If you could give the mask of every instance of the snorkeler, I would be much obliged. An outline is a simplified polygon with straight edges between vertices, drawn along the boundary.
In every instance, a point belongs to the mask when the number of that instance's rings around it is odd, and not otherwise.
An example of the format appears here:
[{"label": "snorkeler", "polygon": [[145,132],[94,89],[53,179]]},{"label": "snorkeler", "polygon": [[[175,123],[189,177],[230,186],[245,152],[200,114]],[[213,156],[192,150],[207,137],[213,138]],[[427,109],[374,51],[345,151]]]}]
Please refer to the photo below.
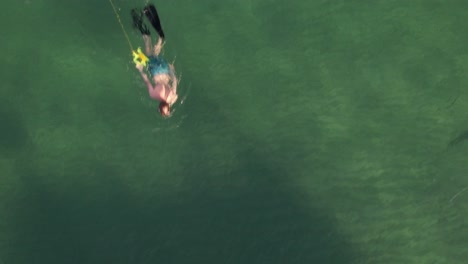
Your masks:
[{"label": "snorkeler", "polygon": [[[162,116],[167,117],[171,115],[171,107],[176,101],[178,97],[177,92],[177,88],[178,80],[176,76],[173,64],[169,64],[160,54],[164,44],[164,40],[165,36],[161,26],[158,14],[154,5],[150,4],[144,7],[143,11],[131,10],[134,26],[141,32],[145,46],[145,51],[148,57],[146,64],[142,63],[136,63],[136,67],[140,73],[148,89],[149,94],[152,99],[160,101],[159,107],[159,111]],[[152,47],[149,28],[143,23],[143,14],[147,17],[151,24],[157,32],[159,36],[157,44]],[[146,67],[147,74],[145,71]]]}]

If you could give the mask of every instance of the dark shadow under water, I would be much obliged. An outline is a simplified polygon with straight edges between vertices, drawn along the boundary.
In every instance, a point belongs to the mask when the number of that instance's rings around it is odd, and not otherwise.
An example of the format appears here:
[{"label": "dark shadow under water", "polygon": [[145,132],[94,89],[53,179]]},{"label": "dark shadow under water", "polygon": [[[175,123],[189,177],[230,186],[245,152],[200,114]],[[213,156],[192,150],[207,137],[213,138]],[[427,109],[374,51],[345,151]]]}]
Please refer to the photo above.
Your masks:
[{"label": "dark shadow under water", "polygon": [[[17,170],[24,188],[11,205],[13,216],[6,220],[16,236],[1,250],[8,253],[3,256],[4,263],[69,263],[163,263],[167,264],[196,263],[266,263],[270,264],[281,263],[355,263],[359,253],[346,240],[336,227],[332,215],[321,201],[311,205],[311,196],[306,197],[286,180],[292,178],[284,164],[277,164],[273,158],[288,154],[271,152],[268,156],[262,155],[267,146],[233,127],[232,133],[239,143],[236,150],[242,163],[231,171],[230,177],[242,178],[251,184],[216,191],[199,182],[226,176],[206,165],[199,159],[185,164],[191,173],[184,184],[190,187],[170,197],[159,196],[156,189],[154,196],[143,198],[135,197],[119,179],[125,178],[121,171],[111,164],[84,157],[59,176],[69,179],[70,185],[52,188],[45,180],[49,178],[58,179],[58,175],[49,174],[30,161],[35,158],[26,154],[18,160]],[[186,131],[192,145],[186,154],[187,158],[202,157],[209,149],[200,134]],[[230,126],[229,122],[212,102],[204,101],[203,106],[212,110],[215,117],[204,122],[217,122],[214,126]],[[80,168],[85,168],[94,175],[84,175]]]},{"label": "dark shadow under water", "polygon": [[448,143],[448,147],[453,147],[467,140],[468,140],[468,131],[461,132],[458,136],[453,139]]}]

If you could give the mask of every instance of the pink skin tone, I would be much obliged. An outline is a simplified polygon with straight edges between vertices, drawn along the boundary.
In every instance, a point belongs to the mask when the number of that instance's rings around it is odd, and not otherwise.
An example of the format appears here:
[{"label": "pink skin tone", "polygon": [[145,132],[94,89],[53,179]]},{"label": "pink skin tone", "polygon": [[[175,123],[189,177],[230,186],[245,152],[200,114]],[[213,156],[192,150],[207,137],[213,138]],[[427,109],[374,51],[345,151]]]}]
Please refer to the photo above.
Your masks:
[{"label": "pink skin tone", "polygon": [[[172,74],[158,74],[153,76],[152,80],[149,79],[147,74],[144,71],[144,66],[140,64],[137,64],[136,67],[140,73],[148,89],[149,94],[150,98],[160,101],[164,101],[171,105],[175,103],[178,97],[177,92],[177,85],[179,80],[175,76],[175,72],[173,64],[169,65]],[[164,44],[161,38],[158,39],[158,43],[152,47],[151,43],[151,39],[148,35],[143,35],[143,39],[145,44],[145,51],[147,56],[152,56],[150,55],[158,56],[160,53]]]}]

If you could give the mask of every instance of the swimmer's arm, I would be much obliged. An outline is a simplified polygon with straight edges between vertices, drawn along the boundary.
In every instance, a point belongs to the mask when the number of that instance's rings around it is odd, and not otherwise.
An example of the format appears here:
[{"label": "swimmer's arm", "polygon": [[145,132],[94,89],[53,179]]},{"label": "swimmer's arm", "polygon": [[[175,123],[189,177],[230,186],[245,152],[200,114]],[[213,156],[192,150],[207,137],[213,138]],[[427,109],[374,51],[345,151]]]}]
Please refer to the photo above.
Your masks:
[{"label": "swimmer's arm", "polygon": [[140,73],[148,89],[149,94],[151,98],[157,97],[155,93],[155,90],[148,77],[147,74],[146,74],[142,71],[140,71]]},{"label": "swimmer's arm", "polygon": [[177,92],[178,81],[177,78],[174,76],[172,76],[172,90],[174,93],[175,95]]},{"label": "swimmer's arm", "polygon": [[174,104],[177,100],[178,99],[178,95],[176,93],[172,92],[171,92],[167,99],[167,100],[170,105]]},{"label": "swimmer's arm", "polygon": [[172,79],[172,83],[169,96],[167,100],[170,105],[174,104],[177,100],[178,99],[177,90],[177,86],[178,82],[177,78],[174,75],[170,78]]},{"label": "swimmer's arm", "polygon": [[169,67],[171,71],[171,75],[172,87],[171,87],[173,92],[176,94],[177,94],[177,90],[178,80],[176,76],[175,71],[173,64],[170,64]]}]

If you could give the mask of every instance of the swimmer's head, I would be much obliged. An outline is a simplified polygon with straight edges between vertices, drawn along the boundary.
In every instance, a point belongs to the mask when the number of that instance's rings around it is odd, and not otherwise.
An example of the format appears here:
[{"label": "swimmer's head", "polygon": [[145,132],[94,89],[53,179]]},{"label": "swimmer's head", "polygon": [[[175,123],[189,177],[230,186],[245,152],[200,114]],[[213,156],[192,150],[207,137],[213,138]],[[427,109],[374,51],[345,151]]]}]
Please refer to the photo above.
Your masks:
[{"label": "swimmer's head", "polygon": [[161,101],[159,105],[159,110],[160,114],[164,117],[170,117],[171,113],[170,106],[167,102],[163,101]]}]

